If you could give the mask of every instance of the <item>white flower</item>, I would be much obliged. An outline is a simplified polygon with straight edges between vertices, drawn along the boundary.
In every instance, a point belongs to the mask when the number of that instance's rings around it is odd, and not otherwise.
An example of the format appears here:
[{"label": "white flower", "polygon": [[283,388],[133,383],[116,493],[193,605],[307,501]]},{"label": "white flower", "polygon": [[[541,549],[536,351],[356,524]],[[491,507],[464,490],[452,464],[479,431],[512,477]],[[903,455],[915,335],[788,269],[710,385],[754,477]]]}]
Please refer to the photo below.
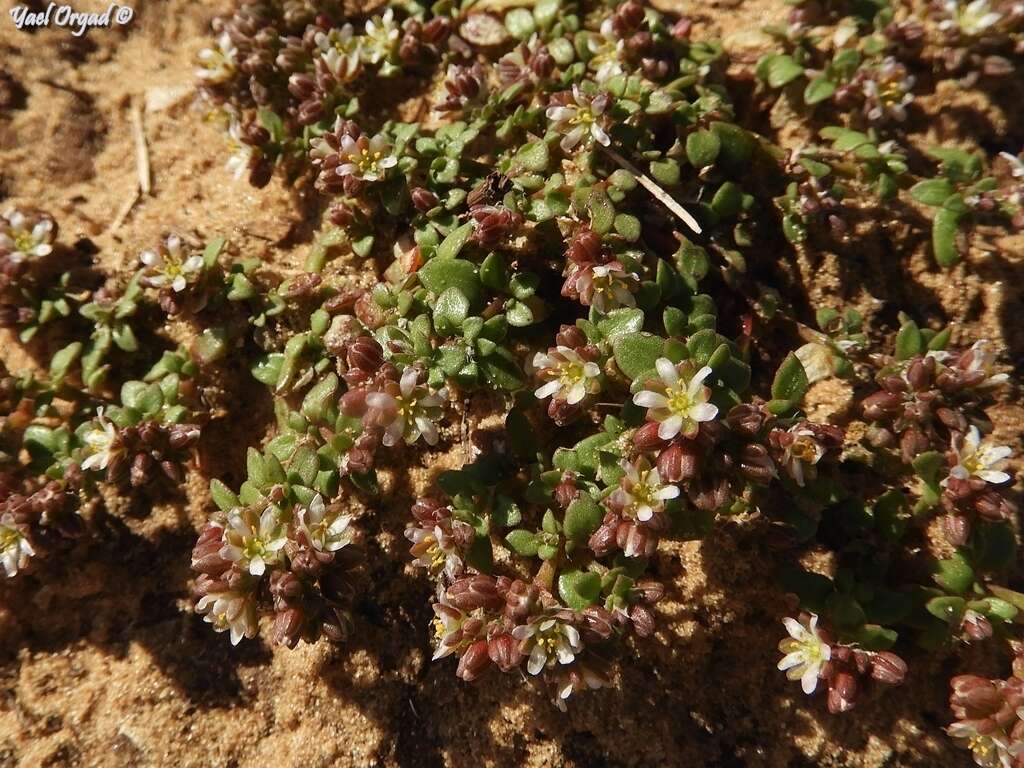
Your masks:
[{"label": "white flower", "polygon": [[392,55],[400,36],[399,28],[394,20],[393,9],[389,8],[381,17],[375,17],[367,21],[365,25],[365,35],[362,46],[362,56],[365,61],[375,64]]},{"label": "white flower", "polygon": [[204,620],[212,625],[216,632],[230,631],[230,638],[232,645],[237,645],[243,637],[252,639],[258,632],[258,621],[255,603],[251,595],[230,591],[206,594],[198,600],[196,608],[200,614],[205,614]]},{"label": "white flower", "polygon": [[225,32],[217,40],[216,47],[203,49],[198,56],[200,67],[195,74],[199,78],[213,84],[225,82],[233,77],[237,67],[237,59],[238,51],[231,39],[229,34]]},{"label": "white flower", "polygon": [[620,262],[613,261],[599,265],[589,265],[582,267],[569,277],[563,289],[563,294],[576,298],[585,306],[592,306],[600,312],[605,313],[617,308],[626,307],[636,307],[636,302],[633,293],[640,286],[636,273],[627,273]]},{"label": "white flower", "polygon": [[349,82],[358,74],[360,65],[361,45],[360,39],[354,35],[352,24],[346,24],[339,28],[333,28],[327,33],[319,32],[314,36],[314,41],[321,53],[321,57],[334,78],[341,83]]},{"label": "white flower", "polygon": [[314,497],[307,507],[300,510],[298,517],[298,529],[305,534],[311,545],[320,552],[334,552],[341,549],[351,543],[352,537],[349,527],[351,520],[351,516],[345,515],[328,515],[329,510],[319,492]]},{"label": "white flower", "polygon": [[447,390],[443,388],[432,394],[427,387],[417,384],[419,372],[410,366],[404,372],[399,382],[388,381],[382,391],[369,393],[366,397],[367,410],[366,423],[384,428],[383,444],[390,447],[395,445],[404,438],[406,444],[413,444],[422,436],[428,445],[437,445],[439,436],[436,424],[443,414],[442,407],[447,399]]},{"label": "white flower", "polygon": [[598,379],[601,372],[600,368],[596,363],[584,360],[573,348],[558,346],[546,353],[539,352],[534,356],[533,365],[541,379],[547,380],[545,384],[535,390],[535,395],[539,400],[551,396],[557,399],[563,399],[570,405],[574,405],[582,401],[587,395],[599,390],[600,386]]},{"label": "white flower", "polygon": [[[391,147],[379,133],[370,139],[364,136],[354,139],[348,134],[341,137],[340,149],[337,153],[340,163],[335,170],[338,177],[350,176],[363,181],[372,182],[383,179],[389,169],[397,165],[399,159],[391,153]],[[318,144],[313,151],[323,152]]]},{"label": "white flower", "polygon": [[86,471],[95,469],[101,471],[106,470],[111,461],[118,452],[115,446],[117,439],[117,432],[113,424],[104,417],[104,408],[100,407],[97,411],[97,425],[85,432],[82,438],[88,455],[81,463],[81,468]]},{"label": "white flower", "polygon": [[906,108],[915,98],[911,91],[916,79],[907,73],[907,69],[893,57],[886,57],[872,75],[862,83],[862,87],[866,97],[865,112],[869,120],[876,122],[888,117],[901,122],[905,120],[907,115]]},{"label": "white flower", "polygon": [[675,485],[663,483],[658,468],[652,466],[646,458],[642,457],[635,463],[623,461],[622,466],[626,473],[620,480],[620,486],[609,496],[608,503],[621,510],[626,514],[642,522],[647,522],[653,517],[654,513],[662,509],[665,501],[676,498],[680,495],[680,489]]},{"label": "white flower", "polygon": [[434,636],[435,650],[432,656],[433,661],[449,656],[458,649],[463,640],[461,631],[467,617],[463,612],[448,603],[445,590],[441,590],[439,598],[433,605],[435,616],[431,623],[431,628]]},{"label": "white flower", "polygon": [[[1013,453],[1009,446],[995,446],[982,444],[980,433],[976,426],[972,425],[966,434],[959,439],[955,434],[951,446],[958,462],[950,471],[949,476],[961,480],[967,480],[976,477],[993,484],[1001,484],[1011,479],[1010,474],[996,469]],[[941,483],[946,486],[948,477]]]},{"label": "white flower", "polygon": [[7,576],[12,577],[16,575],[20,569],[25,568],[30,557],[34,556],[35,552],[30,543],[21,530],[17,527],[11,514],[6,512],[0,519],[0,560]]},{"label": "white flower", "polygon": [[231,154],[226,164],[226,168],[231,172],[236,180],[240,179],[249,171],[254,153],[253,146],[243,141],[241,122],[232,114],[228,130],[228,143]]},{"label": "white flower", "polygon": [[974,0],[964,7],[960,7],[959,0],[945,0],[944,9],[949,18],[941,22],[939,26],[945,30],[957,29],[967,35],[979,35],[999,22],[1002,18],[1002,14],[992,10],[988,0]]},{"label": "white flower", "polygon": [[979,386],[986,387],[997,386],[1006,382],[1010,378],[1006,372],[994,373],[993,371],[997,356],[996,352],[991,346],[988,340],[982,339],[975,342],[961,359],[959,366],[968,372],[982,371],[986,376]]},{"label": "white flower", "polygon": [[975,764],[981,768],[1012,768],[1017,757],[1024,753],[1024,744],[1020,743],[1009,744],[1005,733],[1001,731],[985,734],[979,732],[975,724],[968,722],[955,722],[947,728],[948,735],[961,747],[971,751]]},{"label": "white flower", "polygon": [[200,273],[205,263],[201,255],[195,254],[186,258],[181,238],[176,235],[171,235],[166,240],[164,246],[155,251],[146,250],[140,254],[140,260],[145,267],[144,279],[150,286],[158,288],[169,287],[176,292],[184,290],[192,276]]},{"label": "white flower", "polygon": [[20,262],[30,258],[48,256],[52,251],[52,243],[55,233],[53,220],[45,216],[29,216],[15,209],[11,209],[4,213],[0,222],[0,254],[5,254],[12,262]]},{"label": "white flower", "polygon": [[788,430],[788,434],[792,439],[785,439],[789,443],[784,445],[782,463],[798,486],[804,487],[806,474],[811,474],[813,479],[814,468],[826,452],[814,432],[801,424],[796,424]]},{"label": "white flower", "polygon": [[686,362],[677,366],[666,358],[659,358],[656,362],[656,369],[660,378],[648,383],[648,387],[634,395],[633,400],[635,404],[648,409],[647,419],[660,423],[658,434],[661,439],[670,440],[681,434],[685,437],[693,437],[697,432],[700,423],[710,421],[719,413],[717,407],[707,402],[711,391],[702,383],[713,371],[706,365],[691,376],[692,365]]},{"label": "white flower", "polygon": [[221,556],[246,568],[251,575],[259,577],[264,574],[267,566],[276,563],[286,542],[286,536],[275,507],[269,505],[258,518],[253,510],[246,508],[235,508],[228,513],[226,526],[224,530],[224,545],[219,552]]},{"label": "white flower", "polygon": [[1011,174],[1013,178],[1024,178],[1024,159],[1019,155],[1014,155],[1006,151],[998,153],[1011,165]]},{"label": "white flower", "polygon": [[603,83],[609,79],[624,73],[622,62],[625,51],[625,41],[616,37],[613,26],[613,20],[609,17],[601,24],[599,36],[592,35],[587,42],[591,57],[587,65],[596,71],[595,80],[599,83]]},{"label": "white flower", "polygon": [[602,125],[608,125],[608,117],[605,113],[609,103],[609,97],[603,93],[595,97],[591,97],[581,90],[579,85],[573,85],[573,102],[563,105],[550,106],[546,111],[547,118],[553,122],[551,129],[564,135],[559,146],[566,152],[571,152],[582,142],[585,146],[592,140],[604,146],[610,145],[610,138]]},{"label": "white flower", "polygon": [[780,671],[785,671],[789,680],[801,680],[802,691],[807,694],[813,693],[816,688],[819,675],[823,665],[831,659],[831,647],[818,635],[817,628],[818,616],[813,613],[806,627],[793,618],[786,618],[782,621],[790,637],[783,639],[777,647],[785,655],[777,666]]},{"label": "white flower", "polygon": [[[452,580],[463,571],[462,553],[450,529],[446,528],[446,524],[439,524],[431,528],[411,527],[406,530],[405,535],[413,544],[410,550],[415,559],[414,564],[425,568],[433,577],[443,573]],[[456,520],[453,525],[468,525]]]},{"label": "white flower", "polygon": [[539,618],[528,624],[517,626],[511,635],[520,642],[520,652],[528,656],[527,669],[530,674],[536,675],[547,666],[553,666],[556,661],[563,665],[570,664],[583,647],[579,632],[573,625],[556,618]]}]

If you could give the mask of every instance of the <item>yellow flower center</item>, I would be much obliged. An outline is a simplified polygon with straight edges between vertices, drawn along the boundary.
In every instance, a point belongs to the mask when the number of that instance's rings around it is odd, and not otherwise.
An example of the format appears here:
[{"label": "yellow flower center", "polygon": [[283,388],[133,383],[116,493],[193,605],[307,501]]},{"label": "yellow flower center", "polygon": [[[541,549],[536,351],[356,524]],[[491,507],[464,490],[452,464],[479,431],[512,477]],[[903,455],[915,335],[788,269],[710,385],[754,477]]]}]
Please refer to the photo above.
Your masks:
[{"label": "yellow flower center", "polygon": [[25,252],[30,252],[36,247],[37,243],[31,232],[26,230],[15,230],[13,238],[16,251]]},{"label": "yellow flower center", "polygon": [[694,404],[688,392],[688,384],[681,379],[677,384],[667,389],[665,395],[668,402],[668,409],[675,414],[686,416]]},{"label": "yellow flower center", "polygon": [[577,362],[566,361],[560,364],[559,369],[559,380],[564,386],[569,387],[573,386],[585,378],[584,364]]},{"label": "yellow flower center", "polygon": [[361,151],[356,163],[361,172],[365,174],[371,172],[375,173],[379,171],[379,163],[383,157],[382,151],[371,152],[368,148]]},{"label": "yellow flower center", "polygon": [[807,437],[798,437],[792,445],[790,451],[792,456],[803,462],[810,463],[814,463],[816,456],[816,448],[814,442]]},{"label": "yellow flower center", "polygon": [[22,540],[22,535],[14,528],[5,528],[0,529],[0,551],[6,551],[14,548]]}]

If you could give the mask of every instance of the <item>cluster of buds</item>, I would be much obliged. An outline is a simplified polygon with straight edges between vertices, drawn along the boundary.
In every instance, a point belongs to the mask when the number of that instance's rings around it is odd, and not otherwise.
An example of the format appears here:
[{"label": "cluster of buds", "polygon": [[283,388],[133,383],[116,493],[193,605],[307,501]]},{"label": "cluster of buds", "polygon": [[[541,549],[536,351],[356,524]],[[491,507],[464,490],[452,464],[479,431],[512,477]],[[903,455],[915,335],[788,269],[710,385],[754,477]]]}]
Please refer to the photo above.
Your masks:
[{"label": "cluster of buds", "polygon": [[450,65],[443,86],[445,90],[442,100],[434,107],[438,112],[447,113],[459,112],[467,113],[473,109],[486,103],[488,95],[488,71],[479,61],[470,66]]},{"label": "cluster of buds", "polygon": [[343,514],[340,504],[326,504],[318,493],[307,505],[298,506],[288,512],[271,503],[262,512],[251,508],[236,508],[208,522],[192,551],[192,569],[198,574],[193,591],[197,601],[196,608],[217,631],[229,631],[232,644],[257,635],[259,615],[273,614],[273,641],[293,648],[301,639],[311,643],[322,635],[333,642],[344,642],[350,631],[351,619],[344,606],[350,598],[351,586],[349,571],[355,562],[349,516]]},{"label": "cluster of buds", "polygon": [[861,405],[864,416],[873,425],[867,438],[876,449],[898,445],[901,459],[908,464],[926,451],[939,451],[947,457],[948,473],[942,481],[942,504],[948,513],[946,532],[952,543],[963,544],[968,538],[973,517],[992,521],[1012,518],[1015,508],[1002,489],[1012,478],[1000,468],[1011,453],[1010,447],[993,445],[984,440],[975,421],[982,417],[980,406],[983,398],[1008,378],[994,369],[995,354],[988,343],[982,339],[963,351],[933,352],[900,363],[885,365],[875,377],[880,389],[864,398]]},{"label": "cluster of buds", "polygon": [[623,263],[613,258],[604,247],[600,236],[590,228],[582,228],[569,242],[567,249],[567,258],[564,270],[565,279],[561,291],[562,295],[588,307],[592,306],[604,314],[617,308],[637,306],[635,295],[641,283],[637,274],[626,269]]},{"label": "cluster of buds", "polygon": [[398,158],[393,154],[390,146],[383,136],[366,137],[354,122],[338,117],[332,130],[311,143],[310,157],[319,169],[317,188],[324,192],[342,192],[349,196],[357,196],[366,185],[383,180],[391,168],[398,164]]},{"label": "cluster of buds", "polygon": [[65,480],[52,480],[30,492],[20,492],[11,487],[15,480],[9,476],[0,476],[0,563],[8,577],[13,577],[28,566],[30,558],[53,551],[63,543],[80,535],[84,527],[79,515],[80,499],[71,482],[81,477],[76,467],[70,467]]},{"label": "cluster of buds", "polygon": [[564,325],[556,336],[556,346],[545,352],[537,352],[532,360],[536,378],[541,384],[534,393],[538,399],[550,398],[547,409],[549,417],[559,426],[565,426],[578,418],[602,387],[602,370],[599,362],[601,357],[600,350],[594,345],[589,344],[583,332],[576,326]]},{"label": "cluster of buds", "polygon": [[556,64],[547,47],[536,40],[522,43],[499,60],[497,66],[498,75],[503,85],[508,86],[518,83],[537,85],[548,80],[555,72]]},{"label": "cluster of buds", "polygon": [[960,675],[952,678],[949,702],[955,721],[946,729],[957,744],[971,752],[975,763],[983,768],[1021,768],[1024,764],[1024,695],[1024,650],[1019,642],[1011,642],[1015,655],[1011,677],[1004,679],[990,679],[973,675]]},{"label": "cluster of buds", "polygon": [[0,215],[0,327],[18,327],[28,325],[36,319],[38,293],[46,273],[50,266],[48,257],[53,253],[53,245],[57,229],[54,220],[46,214],[38,212],[27,212],[11,209]]},{"label": "cluster of buds", "polygon": [[117,427],[100,412],[93,428],[85,432],[83,438],[85,456],[81,464],[82,470],[103,472],[107,483],[128,484],[134,488],[149,484],[162,477],[177,486],[184,481],[184,469],[198,442],[201,433],[199,425],[184,423],[163,423],[151,420],[124,427]]},{"label": "cluster of buds", "polygon": [[494,248],[504,243],[515,233],[522,223],[522,216],[516,212],[502,206],[481,204],[473,207],[470,212],[470,217],[475,223],[473,238],[475,242],[486,248]]},{"label": "cluster of buds", "polygon": [[423,371],[413,365],[400,372],[393,363],[385,361],[383,348],[371,335],[357,335],[344,345],[344,357],[347,367],[344,376],[349,388],[341,398],[340,405],[343,415],[361,419],[362,431],[346,458],[346,466],[351,472],[368,472],[373,466],[375,453],[380,444],[389,447],[404,444],[411,445],[422,439],[428,446],[437,444],[439,437],[438,425],[443,415],[443,406],[447,400],[447,389],[434,391],[421,382]]},{"label": "cluster of buds", "polygon": [[197,311],[205,302],[205,298],[198,289],[205,272],[205,264],[202,254],[193,251],[189,244],[179,235],[171,234],[156,249],[143,251],[139,257],[142,266],[140,284],[158,290],[158,300],[162,309],[170,315],[180,314],[187,307]]},{"label": "cluster of buds", "polygon": [[818,615],[805,613],[799,619],[787,618],[783,622],[789,636],[779,642],[779,649],[784,655],[778,664],[778,669],[785,672],[790,680],[800,680],[803,692],[809,695],[814,693],[822,682],[826,685],[828,710],[834,714],[850,711],[855,707],[858,699],[865,689],[872,684],[891,686],[900,685],[906,677],[907,665],[898,655],[888,651],[869,651],[835,642],[828,631],[818,626]]},{"label": "cluster of buds", "polygon": [[907,108],[914,101],[913,89],[916,79],[909,74],[906,67],[893,57],[887,57],[876,65],[869,67],[861,67],[850,82],[840,87],[834,98],[838,105],[847,108],[860,102],[862,113],[869,124],[878,125],[893,121],[901,123],[907,119]]}]

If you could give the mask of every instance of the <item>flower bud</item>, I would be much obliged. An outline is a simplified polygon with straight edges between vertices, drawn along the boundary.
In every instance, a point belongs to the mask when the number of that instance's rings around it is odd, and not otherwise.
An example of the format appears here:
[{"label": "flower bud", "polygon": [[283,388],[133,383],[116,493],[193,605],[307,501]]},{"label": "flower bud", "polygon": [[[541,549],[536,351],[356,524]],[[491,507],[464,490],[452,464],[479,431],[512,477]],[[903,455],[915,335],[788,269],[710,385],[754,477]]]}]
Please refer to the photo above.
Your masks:
[{"label": "flower bud", "polygon": [[605,517],[602,523],[592,535],[588,541],[588,546],[598,557],[602,557],[612,552],[616,547],[617,534],[620,518],[613,512],[608,512]]},{"label": "flower bud", "polygon": [[854,675],[844,671],[840,671],[834,675],[830,681],[827,703],[829,711],[834,714],[845,712],[854,708],[859,687],[857,679]]},{"label": "flower bud", "polygon": [[609,639],[613,633],[614,629],[611,613],[601,606],[592,606],[585,609],[582,613],[582,623],[581,630],[585,641],[594,643]]},{"label": "flower bud", "polygon": [[890,652],[880,652],[872,655],[871,660],[871,677],[880,682],[891,685],[899,685],[904,681],[907,670],[907,664],[897,655]]},{"label": "flower bud", "polygon": [[346,359],[350,367],[368,372],[375,372],[383,363],[383,351],[379,343],[373,338],[369,336],[360,336],[351,343],[347,350]]},{"label": "flower bud", "polygon": [[602,237],[589,228],[582,228],[570,241],[566,254],[568,259],[579,264],[595,263],[601,260],[602,252]]},{"label": "flower bud", "polygon": [[461,578],[455,581],[447,590],[447,597],[450,604],[463,611],[468,612],[481,608],[491,611],[499,610],[505,602],[498,593],[493,578],[481,574]]},{"label": "flower bud", "polygon": [[642,452],[646,452],[658,450],[668,443],[657,435],[660,425],[656,422],[647,422],[636,430],[633,435],[633,442],[635,447]]},{"label": "flower bud", "polygon": [[424,213],[436,207],[439,203],[438,196],[426,188],[420,187],[414,187],[411,192],[412,201],[417,210]]},{"label": "flower bud", "polygon": [[970,521],[965,516],[959,515],[948,515],[943,518],[942,523],[943,532],[947,541],[952,545],[957,547],[963,546],[967,543],[970,533],[971,528]]},{"label": "flower bud", "polygon": [[515,622],[523,622],[532,612],[539,597],[539,588],[521,580],[515,580],[509,587],[506,596],[506,605],[504,611],[506,617]]},{"label": "flower bud", "polygon": [[866,397],[862,403],[862,410],[867,419],[873,421],[879,421],[894,417],[901,412],[903,403],[902,398],[890,392],[878,391]]},{"label": "flower bud", "polygon": [[519,643],[510,633],[501,633],[489,638],[487,642],[488,657],[503,672],[509,672],[520,664],[523,657],[519,649]]},{"label": "flower bud", "polygon": [[629,608],[629,616],[632,622],[637,635],[642,638],[648,637],[653,634],[655,627],[655,621],[653,613],[646,605],[636,604]]},{"label": "flower bud", "polygon": [[457,677],[467,682],[475,680],[487,670],[491,660],[489,654],[488,641],[480,640],[469,646],[460,658],[456,672]]},{"label": "flower bud", "polygon": [[967,611],[962,622],[961,628],[966,636],[971,640],[978,641],[985,640],[991,637],[993,633],[993,629],[989,620],[984,616],[974,611]]},{"label": "flower bud", "polygon": [[418,522],[425,526],[433,526],[451,516],[446,505],[439,500],[431,497],[419,498],[412,506],[410,511]]},{"label": "flower bud", "polygon": [[555,337],[555,343],[560,346],[563,346],[575,349],[583,346],[587,344],[587,338],[584,332],[578,327],[574,325],[562,325]]}]

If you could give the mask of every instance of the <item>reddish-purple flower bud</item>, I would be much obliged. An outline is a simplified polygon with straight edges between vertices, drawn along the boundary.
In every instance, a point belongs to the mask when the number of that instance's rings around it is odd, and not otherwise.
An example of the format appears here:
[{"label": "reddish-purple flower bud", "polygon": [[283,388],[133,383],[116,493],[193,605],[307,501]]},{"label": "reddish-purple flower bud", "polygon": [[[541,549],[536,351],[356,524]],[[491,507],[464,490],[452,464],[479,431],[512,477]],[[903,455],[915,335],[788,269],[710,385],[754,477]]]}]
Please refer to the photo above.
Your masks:
[{"label": "reddish-purple flower bud", "polygon": [[904,681],[907,671],[907,665],[900,656],[890,652],[880,652],[872,655],[871,660],[871,677],[880,682],[891,685],[899,685]]},{"label": "reddish-purple flower bud", "polygon": [[457,579],[447,590],[447,597],[450,604],[463,611],[468,612],[481,608],[491,611],[498,611],[505,602],[498,593],[493,578],[482,574],[478,574]]},{"label": "reddish-purple flower bud", "polygon": [[487,643],[488,655],[491,661],[503,672],[509,672],[521,663],[523,656],[519,649],[519,642],[511,634],[502,632],[488,639]]},{"label": "reddish-purple flower bud", "polygon": [[460,658],[456,672],[457,677],[467,682],[475,680],[487,670],[491,662],[487,640],[479,640],[469,646]]}]

